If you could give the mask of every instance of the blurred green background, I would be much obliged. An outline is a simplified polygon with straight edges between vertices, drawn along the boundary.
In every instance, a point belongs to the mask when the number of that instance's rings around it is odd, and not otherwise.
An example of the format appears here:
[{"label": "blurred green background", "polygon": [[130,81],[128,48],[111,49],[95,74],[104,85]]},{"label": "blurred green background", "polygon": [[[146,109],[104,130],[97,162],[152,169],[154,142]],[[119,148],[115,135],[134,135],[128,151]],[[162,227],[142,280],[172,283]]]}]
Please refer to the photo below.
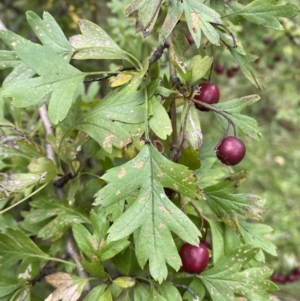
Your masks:
[{"label": "blurred green background", "polygon": [[[249,23],[238,25],[228,24],[230,29],[248,52],[254,55],[253,67],[261,74],[265,87],[262,91],[253,86],[244,76],[225,47],[214,48],[214,64],[219,66],[218,72],[213,71],[211,81],[218,85],[221,93],[221,101],[224,101],[252,94],[260,94],[261,100],[244,113],[258,120],[264,135],[259,143],[247,137],[242,137],[247,147],[247,154],[245,160],[235,168],[235,171],[248,170],[248,177],[245,184],[240,187],[239,191],[256,193],[266,198],[267,211],[264,215],[265,222],[273,227],[274,231],[267,237],[278,246],[278,258],[267,257],[268,264],[279,274],[287,274],[300,263],[300,109],[300,17],[289,20],[280,20],[287,31],[276,31],[264,29]],[[77,22],[79,18],[87,19],[100,25],[125,50],[132,53],[141,60],[146,59],[158,45],[158,30],[153,30],[153,34],[144,40],[141,34],[135,34],[135,18],[124,18],[124,9],[130,1],[107,0],[89,1],[74,0],[70,1],[49,0],[45,1],[31,0],[2,0],[0,4],[0,18],[8,29],[37,42],[26,21],[26,11],[31,10],[42,17],[43,10],[50,12],[58,22],[67,37],[79,33]],[[200,113],[204,140],[210,136],[217,144],[222,135],[222,131],[212,113]],[[282,300],[299,300],[300,281],[279,286],[281,290],[278,294]],[[91,71],[112,69],[117,64],[104,61],[90,61],[80,62],[76,61],[78,69]],[[190,57],[196,54],[211,55],[211,48],[198,49],[192,44],[186,55]],[[161,61],[161,75],[168,74],[164,56]],[[100,96],[104,95],[109,88],[106,82],[101,82]],[[9,71],[5,70],[0,73],[1,83]],[[188,33],[184,23],[179,25],[183,32]],[[163,16],[159,16],[157,29],[163,20]],[[294,3],[299,4],[299,1],[288,1]],[[238,1],[247,4],[249,1]],[[287,1],[278,1],[283,4]],[[2,44],[0,49],[5,49]]]}]

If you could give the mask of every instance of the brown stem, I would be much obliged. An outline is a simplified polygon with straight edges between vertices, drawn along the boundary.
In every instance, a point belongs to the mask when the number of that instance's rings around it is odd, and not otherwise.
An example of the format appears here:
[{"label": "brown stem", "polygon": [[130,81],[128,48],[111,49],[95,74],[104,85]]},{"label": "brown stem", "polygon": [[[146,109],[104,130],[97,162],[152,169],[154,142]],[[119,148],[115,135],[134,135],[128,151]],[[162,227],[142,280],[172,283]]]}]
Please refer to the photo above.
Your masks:
[{"label": "brown stem", "polygon": [[[202,106],[220,115],[225,118],[228,122],[233,128],[235,138],[236,136],[237,138],[237,130],[235,125],[231,118],[225,113],[218,109],[208,104],[198,100],[194,99],[193,98],[193,102],[194,102],[201,105]],[[226,131],[228,132],[228,127]]]},{"label": "brown stem", "polygon": [[232,37],[233,43],[233,48],[237,48],[236,38],[235,37],[232,32],[228,29],[228,27],[222,24],[220,24],[214,23],[215,26],[219,26],[226,30],[228,34]]},{"label": "brown stem", "polygon": [[[66,241],[66,250],[71,259],[76,263],[77,267],[77,272],[80,277],[84,278],[88,278],[88,276],[84,269],[82,267],[78,259],[79,258],[79,254],[77,250],[72,236],[71,232],[67,234]],[[50,120],[48,114],[46,105],[45,104],[39,109],[39,113],[40,117],[45,129],[46,135],[53,134],[53,128]],[[56,165],[55,155],[54,151],[51,145],[49,144],[46,148],[46,153],[47,157],[51,159]],[[64,193],[62,189],[58,187],[57,186],[55,190],[58,197],[62,199],[64,197]],[[91,290],[91,286],[89,282],[86,285],[85,289],[87,290]]]},{"label": "brown stem", "polygon": [[[210,82],[211,80],[213,68],[214,62],[213,62],[210,69],[208,81]],[[214,48],[212,44],[211,45],[211,55],[213,59],[214,57]]]},{"label": "brown stem", "polygon": [[192,289],[187,286],[183,284],[173,283],[174,286],[185,290],[189,292],[193,297],[193,301],[199,301],[199,297],[197,295]]},{"label": "brown stem", "polygon": [[46,150],[45,149],[47,158],[51,159],[54,163],[56,165],[55,153],[51,145],[47,141],[47,136],[49,135],[53,135],[53,133],[54,133],[52,124],[49,118],[46,105],[44,104],[43,106],[39,108],[39,114],[45,130],[46,134],[46,142],[45,146]]},{"label": "brown stem", "polygon": [[202,214],[200,211],[192,201],[190,201],[189,204],[191,204],[194,209],[199,217],[200,217],[201,221],[201,225],[200,230],[201,232],[203,228],[205,222]]}]

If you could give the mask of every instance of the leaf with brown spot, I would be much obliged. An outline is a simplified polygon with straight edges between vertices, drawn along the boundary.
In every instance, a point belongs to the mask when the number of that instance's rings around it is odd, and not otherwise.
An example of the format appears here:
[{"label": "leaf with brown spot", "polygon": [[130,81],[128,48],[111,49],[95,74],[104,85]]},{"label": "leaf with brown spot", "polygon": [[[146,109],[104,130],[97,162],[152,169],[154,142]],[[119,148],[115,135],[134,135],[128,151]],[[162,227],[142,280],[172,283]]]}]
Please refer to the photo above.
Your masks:
[{"label": "leaf with brown spot", "polygon": [[222,257],[220,259],[213,267],[197,276],[202,282],[210,294],[212,301],[233,301],[235,296],[245,296],[250,301],[261,301],[268,300],[268,291],[273,291],[277,290],[277,286],[270,281],[269,278],[273,271],[267,267],[252,268],[242,269],[250,260],[254,258],[259,251],[259,248],[254,248],[250,245],[244,245],[239,248],[235,249],[232,253]]},{"label": "leaf with brown spot", "polygon": [[239,232],[239,224],[237,214],[241,215],[247,218],[255,220],[262,220],[261,214],[264,212],[264,208],[261,203],[262,203],[261,199],[259,196],[248,194],[235,194],[231,193],[234,188],[236,182],[228,181],[230,180],[226,179],[225,180],[215,185],[204,188],[204,193],[206,197],[208,205],[211,209],[219,218],[236,232]]},{"label": "leaf with brown spot", "polygon": [[151,34],[151,32],[156,21],[162,2],[162,0],[133,0],[126,8],[125,12],[126,16],[128,16],[134,12],[137,12],[136,33],[142,31],[145,38],[146,37]]},{"label": "leaf with brown spot", "polygon": [[219,14],[214,10],[204,4],[201,3],[197,0],[187,0],[183,1],[185,17],[189,30],[198,48],[200,46],[201,38],[201,32],[203,32],[206,37],[212,44],[216,45],[220,45],[220,37],[216,29],[211,23],[222,24],[221,18]]},{"label": "leaf with brown spot", "polygon": [[[120,166],[110,169],[102,178],[109,183],[97,193],[96,197],[95,204],[107,208],[125,199],[133,198],[128,208],[113,224],[109,230],[108,241],[118,241],[127,237],[134,232],[139,234],[135,235],[135,241],[137,248],[137,256],[140,266],[143,268],[149,259],[150,272],[153,277],[161,283],[167,276],[167,263],[178,271],[181,263],[171,232],[175,234],[185,241],[194,244],[198,243],[199,230],[183,212],[170,201],[164,191],[164,187],[170,188],[192,198],[197,197],[196,184],[196,179],[191,171],[184,166],[175,163],[169,160],[159,153],[152,144],[147,144],[134,159]],[[121,178],[119,176],[122,170],[126,170],[126,174]]]},{"label": "leaf with brown spot", "polygon": [[117,89],[110,93],[103,99],[91,110],[79,117],[75,124],[75,128],[83,131],[90,135],[93,139],[103,147],[106,152],[111,152],[113,147],[121,148],[130,143],[133,133],[129,133],[124,126],[124,124],[139,124],[144,122],[145,115],[144,100],[144,96],[142,91],[135,91],[132,86],[129,85],[125,87]]}]

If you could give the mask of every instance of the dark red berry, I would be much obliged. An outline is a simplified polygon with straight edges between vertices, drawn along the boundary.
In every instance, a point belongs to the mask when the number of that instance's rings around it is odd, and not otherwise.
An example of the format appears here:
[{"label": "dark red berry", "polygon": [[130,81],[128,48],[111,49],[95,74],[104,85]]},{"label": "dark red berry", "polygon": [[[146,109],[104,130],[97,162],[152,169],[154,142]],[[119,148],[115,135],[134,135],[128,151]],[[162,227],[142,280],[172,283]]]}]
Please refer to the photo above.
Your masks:
[{"label": "dark red berry", "polygon": [[228,68],[226,75],[227,73],[227,77],[234,77],[236,72],[233,68],[229,69]]},{"label": "dark red berry", "polygon": [[293,274],[291,274],[286,277],[288,282],[294,282],[298,280],[299,280],[300,276],[292,273]]},{"label": "dark red berry", "polygon": [[272,38],[270,37],[266,37],[263,39],[263,43],[267,45],[271,43],[272,42]]},{"label": "dark red berry", "polygon": [[288,281],[287,280],[286,276],[282,275],[279,275],[278,280],[277,282],[283,284],[284,284]]},{"label": "dark red berry", "polygon": [[[220,95],[219,90],[217,86],[209,82],[205,82],[207,83],[200,84],[198,88],[197,92],[194,97],[195,100],[201,101],[205,103],[210,105],[218,102],[219,100]],[[204,107],[200,104],[195,103],[196,108],[201,111],[208,111],[210,110]]]},{"label": "dark red berry", "polygon": [[214,71],[218,74],[222,74],[224,71],[224,66],[220,64],[215,64],[214,69]]},{"label": "dark red berry", "polygon": [[279,54],[277,54],[276,56],[275,54],[274,61],[278,62],[282,60],[282,56]]},{"label": "dark red berry", "polygon": [[295,275],[299,275],[300,277],[300,266],[298,267],[297,267],[291,272]]},{"label": "dark red berry", "polygon": [[202,243],[199,244],[199,246],[194,246],[187,243],[183,244],[179,252],[182,262],[182,268],[185,272],[190,273],[198,274],[202,272],[207,266],[209,261],[209,253],[207,247]]},{"label": "dark red berry", "polygon": [[275,282],[279,282],[280,280],[281,275],[277,274],[273,274],[271,277],[271,280]]},{"label": "dark red berry", "polygon": [[190,45],[192,45],[194,42],[194,40],[191,34],[187,34],[186,37],[187,40]]},{"label": "dark red berry", "polygon": [[164,188],[164,190],[165,194],[169,197],[171,197],[176,193],[173,189],[169,188]]},{"label": "dark red berry", "polygon": [[225,138],[224,138],[217,147],[216,150],[216,155],[219,160],[223,163],[227,165],[235,165],[242,161],[244,157],[246,152],[246,148],[245,145],[242,140],[239,139],[233,136],[229,136]]}]

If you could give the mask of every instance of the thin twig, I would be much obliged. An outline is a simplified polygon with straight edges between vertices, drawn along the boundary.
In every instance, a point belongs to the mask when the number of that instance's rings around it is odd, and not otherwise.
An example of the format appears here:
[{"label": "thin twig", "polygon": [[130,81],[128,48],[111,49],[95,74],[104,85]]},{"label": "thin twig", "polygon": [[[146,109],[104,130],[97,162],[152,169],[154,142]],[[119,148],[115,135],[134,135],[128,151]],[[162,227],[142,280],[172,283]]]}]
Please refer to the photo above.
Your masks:
[{"label": "thin twig", "polygon": [[202,213],[200,211],[192,201],[188,202],[190,203],[196,212],[199,217],[200,217],[201,221],[201,226],[200,231],[202,231],[204,224],[204,219]]},{"label": "thin twig", "polygon": [[204,102],[194,99],[193,98],[193,102],[194,102],[201,105],[202,106],[222,116],[230,123],[233,128],[235,138],[236,136],[237,138],[237,130],[235,125],[231,118],[225,113],[218,109]]},{"label": "thin twig", "polygon": [[[214,62],[214,60],[211,65],[208,79],[209,83],[211,80],[212,74]],[[211,57],[214,58],[214,47],[212,43],[211,46]]]},{"label": "thin twig", "polygon": [[168,43],[164,43],[160,45],[159,45],[152,55],[149,60],[149,65],[153,64],[155,62],[162,57],[163,54],[165,49],[169,47],[169,44]]},{"label": "thin twig", "polygon": [[232,32],[227,28],[228,27],[222,24],[214,23],[212,23],[216,26],[219,26],[226,30],[228,34],[232,37],[233,43],[233,48],[237,48],[237,44],[236,39]]},{"label": "thin twig", "polygon": [[199,297],[197,295],[192,289],[187,286],[183,284],[174,283],[172,284],[176,287],[181,288],[189,292],[193,297],[193,301],[199,301]]},{"label": "thin twig", "polygon": [[[76,265],[77,267],[77,271],[78,275],[82,278],[88,278],[88,276],[84,269],[82,267],[78,259],[79,258],[79,254],[75,245],[71,232],[70,231],[67,235],[66,240],[66,249],[67,253]],[[53,128],[51,122],[49,118],[47,109],[46,105],[43,105],[39,110],[40,117],[44,126],[45,130],[47,136],[54,133]],[[52,159],[55,164],[56,164],[54,151],[51,145],[49,143],[49,145],[46,149],[46,154],[48,158]],[[55,190],[57,194],[61,199],[64,197],[64,193],[62,189],[56,186]],[[89,282],[88,281],[85,287],[85,290],[91,290],[91,286]]]},{"label": "thin twig", "polygon": [[55,165],[56,163],[55,154],[53,149],[51,145],[47,141],[47,136],[52,135],[53,135],[54,131],[53,130],[52,124],[49,118],[46,105],[44,104],[43,106],[39,108],[39,113],[40,117],[45,129],[46,135],[46,142],[45,146],[46,150],[45,149],[47,158],[51,159],[54,163]]}]

